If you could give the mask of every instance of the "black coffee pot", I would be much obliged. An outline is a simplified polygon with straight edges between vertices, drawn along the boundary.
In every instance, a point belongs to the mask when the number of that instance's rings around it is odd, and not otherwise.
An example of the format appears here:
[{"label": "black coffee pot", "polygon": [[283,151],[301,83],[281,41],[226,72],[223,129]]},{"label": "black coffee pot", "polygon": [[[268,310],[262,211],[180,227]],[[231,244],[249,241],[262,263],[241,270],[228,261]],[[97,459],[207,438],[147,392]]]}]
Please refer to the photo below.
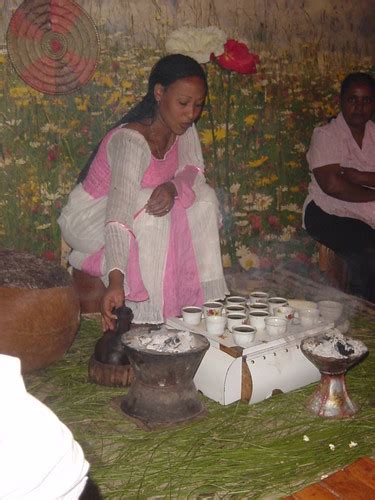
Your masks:
[{"label": "black coffee pot", "polygon": [[95,360],[105,364],[118,365],[125,365],[130,364],[122,342],[122,334],[130,330],[132,321],[134,316],[132,310],[128,307],[122,306],[113,310],[117,317],[115,330],[109,330],[105,331],[102,337],[96,342],[94,353]]}]

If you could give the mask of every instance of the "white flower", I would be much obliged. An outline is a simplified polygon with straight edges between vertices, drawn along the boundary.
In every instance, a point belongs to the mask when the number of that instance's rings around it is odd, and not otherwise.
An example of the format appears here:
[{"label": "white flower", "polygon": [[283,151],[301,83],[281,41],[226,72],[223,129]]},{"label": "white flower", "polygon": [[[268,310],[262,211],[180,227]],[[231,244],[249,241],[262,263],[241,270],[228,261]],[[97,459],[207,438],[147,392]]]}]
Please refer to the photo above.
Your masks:
[{"label": "white flower", "polygon": [[230,193],[237,195],[238,191],[240,187],[240,184],[239,183],[235,183],[230,186]]},{"label": "white flower", "polygon": [[302,209],[296,204],[288,204],[284,205],[281,205],[280,210],[282,211],[286,210],[287,211],[299,213],[302,213]]},{"label": "white flower", "polygon": [[335,445],[331,443],[330,442],[329,447],[333,452],[335,449]]},{"label": "white flower", "polygon": [[224,52],[224,44],[226,43],[227,37],[223,31],[213,25],[205,28],[182,27],[170,33],[166,41],[166,50],[170,53],[180,53],[191,57],[201,64],[209,62],[211,54],[219,55]]},{"label": "white flower", "polygon": [[264,211],[268,209],[271,205],[273,201],[273,197],[265,194],[259,193],[255,193],[255,199],[253,200],[253,204],[251,208],[251,210],[260,211]]},{"label": "white flower", "polygon": [[257,255],[250,251],[250,249],[243,245],[241,245],[237,250],[237,255],[239,259],[240,264],[243,269],[248,270],[251,268],[259,268],[259,258]]},{"label": "white flower", "polygon": [[358,446],[358,443],[353,441],[351,441],[348,446],[350,447],[348,448],[352,448]]},{"label": "white flower", "polygon": [[324,474],[320,476],[322,477],[319,479],[323,480],[327,478],[328,478],[328,474]]},{"label": "white flower", "polygon": [[304,435],[303,438],[304,441],[306,442],[310,441],[310,438],[306,435]]}]

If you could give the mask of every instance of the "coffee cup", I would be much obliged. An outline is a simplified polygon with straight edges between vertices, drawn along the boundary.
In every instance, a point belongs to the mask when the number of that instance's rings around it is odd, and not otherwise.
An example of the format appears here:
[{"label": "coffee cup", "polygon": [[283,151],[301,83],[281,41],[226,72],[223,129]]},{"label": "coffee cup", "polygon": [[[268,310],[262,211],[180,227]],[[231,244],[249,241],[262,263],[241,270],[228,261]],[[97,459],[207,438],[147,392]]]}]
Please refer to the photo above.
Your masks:
[{"label": "coffee cup", "polygon": [[275,315],[278,316],[282,317],[286,319],[290,322],[293,318],[294,320],[294,315],[295,311],[294,308],[288,305],[284,305],[277,307],[275,310]]},{"label": "coffee cup", "polygon": [[232,331],[233,327],[241,325],[245,323],[247,318],[246,314],[242,312],[232,312],[227,314],[227,326],[229,331]]},{"label": "coffee cup", "polygon": [[302,326],[308,328],[312,327],[318,324],[320,313],[318,309],[314,308],[302,308],[304,309],[299,309],[299,319]]},{"label": "coffee cup", "polygon": [[269,307],[267,303],[257,302],[255,303],[250,303],[249,306],[249,312],[257,312],[261,311],[265,312],[269,312]]},{"label": "coffee cup", "polygon": [[245,297],[241,296],[231,295],[226,298],[226,304],[227,306],[232,305],[242,305],[246,306],[247,302],[247,300]]},{"label": "coffee cup", "polygon": [[239,346],[245,348],[250,346],[253,342],[255,338],[256,333],[256,329],[252,326],[248,325],[239,325],[232,328],[232,335],[235,343]]},{"label": "coffee cup", "polygon": [[270,316],[266,318],[265,319],[265,326],[267,334],[271,336],[280,336],[286,333],[287,327],[287,321],[286,319],[279,316]]},{"label": "coffee cup", "polygon": [[225,316],[215,315],[208,316],[207,315],[205,320],[206,324],[206,329],[208,334],[220,336],[224,333],[227,319]]},{"label": "coffee cup", "polygon": [[246,307],[243,305],[238,304],[234,305],[226,305],[225,307],[225,311],[227,315],[233,313],[245,313],[246,315]]},{"label": "coffee cup", "polygon": [[269,315],[270,315],[268,311],[250,311],[249,314],[249,321],[250,325],[255,327],[257,330],[261,330],[261,331],[265,329],[265,318],[269,317]]},{"label": "coffee cup", "polygon": [[201,307],[193,306],[186,306],[182,308],[182,316],[184,323],[191,325],[198,325],[201,321],[202,313],[202,309]]},{"label": "coffee cup", "polygon": [[206,318],[210,316],[220,316],[223,314],[224,308],[223,304],[221,302],[215,301],[208,301],[203,304],[203,311],[204,315]]},{"label": "coffee cup", "polygon": [[265,303],[266,303],[269,297],[269,295],[267,292],[259,291],[255,291],[251,293],[250,292],[249,299],[250,304],[253,304],[258,302]]},{"label": "coffee cup", "polygon": [[277,308],[283,305],[288,305],[288,302],[286,298],[280,297],[271,297],[268,299],[268,303],[269,311],[271,315],[275,315],[275,312]]}]

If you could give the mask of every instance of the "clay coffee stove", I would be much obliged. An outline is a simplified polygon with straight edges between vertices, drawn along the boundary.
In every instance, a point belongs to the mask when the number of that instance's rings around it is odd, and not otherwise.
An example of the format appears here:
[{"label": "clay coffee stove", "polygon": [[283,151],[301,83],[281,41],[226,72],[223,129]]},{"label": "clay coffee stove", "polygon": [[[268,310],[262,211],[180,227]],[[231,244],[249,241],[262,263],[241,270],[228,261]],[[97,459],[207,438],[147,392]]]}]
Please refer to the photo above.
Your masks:
[{"label": "clay coffee stove", "polygon": [[351,399],[348,393],[345,380],[345,374],[349,368],[363,360],[368,353],[367,347],[360,341],[343,336],[339,330],[333,329],[320,336],[307,338],[302,341],[301,345],[301,349],[304,354],[319,370],[321,374],[321,379],[319,384],[315,391],[307,403],[307,408],[317,416],[333,418],[341,418],[350,417],[356,414],[358,410],[357,406]]},{"label": "clay coffee stove", "polygon": [[160,427],[167,427],[191,421],[201,417],[206,414],[206,410],[199,396],[193,380],[195,374],[209,346],[209,341],[203,336],[187,332],[180,332],[163,328],[152,331],[148,328],[135,329],[128,332],[123,336],[124,347],[133,371],[134,379],[126,395],[121,402],[121,410],[140,427],[146,430],[150,430]]}]

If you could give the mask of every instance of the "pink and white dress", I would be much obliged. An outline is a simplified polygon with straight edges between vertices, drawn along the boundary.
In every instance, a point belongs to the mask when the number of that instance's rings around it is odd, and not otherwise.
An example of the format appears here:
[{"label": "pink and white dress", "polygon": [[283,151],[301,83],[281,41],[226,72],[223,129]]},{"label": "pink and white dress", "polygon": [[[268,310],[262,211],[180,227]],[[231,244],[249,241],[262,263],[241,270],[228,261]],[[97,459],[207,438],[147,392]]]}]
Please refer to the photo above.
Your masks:
[{"label": "pink and white dress", "polygon": [[[194,125],[178,138],[163,159],[154,158],[144,137],[136,131],[122,127],[110,131],[103,140],[96,157],[85,180],[74,188],[58,221],[65,240],[73,249],[69,257],[71,265],[92,275],[101,277],[104,283],[108,285],[108,273],[115,268],[124,273],[124,288],[127,305],[133,309],[135,323],[162,323],[167,317],[179,315],[183,305],[201,305],[204,301],[225,296],[228,292],[223,274],[218,229],[219,215],[217,199],[214,191],[206,183],[203,173],[204,165],[196,129]],[[165,217],[154,217],[144,212],[144,207],[155,187],[167,181],[174,182],[178,194],[172,210]]]}]

